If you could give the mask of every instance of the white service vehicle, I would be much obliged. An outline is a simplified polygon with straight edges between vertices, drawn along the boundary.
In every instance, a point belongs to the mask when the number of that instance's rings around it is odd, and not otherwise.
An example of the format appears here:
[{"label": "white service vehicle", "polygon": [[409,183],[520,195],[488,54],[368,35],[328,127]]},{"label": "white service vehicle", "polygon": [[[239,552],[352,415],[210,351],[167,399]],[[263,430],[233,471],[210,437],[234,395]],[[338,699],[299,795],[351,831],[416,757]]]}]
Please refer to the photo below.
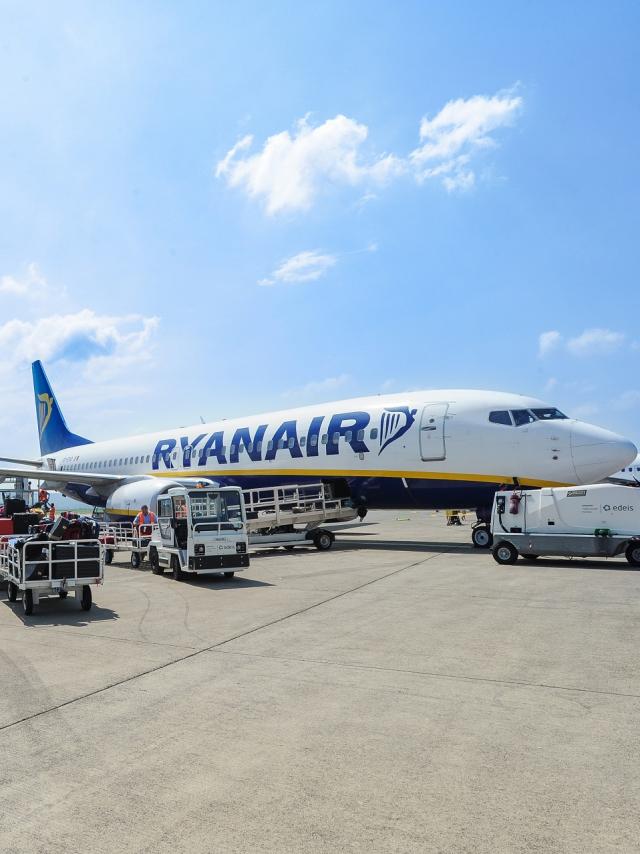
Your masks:
[{"label": "white service vehicle", "polygon": [[154,529],[148,550],[148,557],[153,574],[162,574],[167,567],[171,569],[174,579],[182,580],[188,575],[197,575],[214,572],[221,572],[228,578],[249,565],[246,517],[242,492],[238,487],[206,487],[199,488],[175,487],[158,498],[157,525]]},{"label": "white service vehicle", "polygon": [[53,596],[64,600],[71,591],[84,611],[89,611],[92,606],[92,587],[104,583],[104,548],[98,539],[57,541],[36,539],[24,541],[14,537],[0,542],[0,580],[7,581],[8,601],[15,602],[20,592],[25,615],[30,616],[41,598]]},{"label": "white service vehicle", "polygon": [[602,483],[578,487],[546,488],[527,491],[503,491],[496,493],[492,512],[491,531],[494,540],[493,557],[499,564],[514,564],[519,556],[531,560],[543,556],[590,557],[611,557],[624,554],[630,565],[640,567],[640,489],[629,486]]}]

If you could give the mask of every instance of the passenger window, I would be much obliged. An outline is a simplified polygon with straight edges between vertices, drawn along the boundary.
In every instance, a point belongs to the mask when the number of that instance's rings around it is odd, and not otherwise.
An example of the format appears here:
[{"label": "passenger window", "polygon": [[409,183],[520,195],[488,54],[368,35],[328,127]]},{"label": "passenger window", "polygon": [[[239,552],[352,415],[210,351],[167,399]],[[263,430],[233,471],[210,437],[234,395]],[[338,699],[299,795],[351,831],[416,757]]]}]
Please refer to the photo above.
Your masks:
[{"label": "passenger window", "polygon": [[312,447],[316,447],[318,443],[318,438],[317,434],[313,434],[310,438],[310,444]]},{"label": "passenger window", "polygon": [[321,440],[322,444],[327,444],[328,439],[328,435],[327,434],[323,434]]},{"label": "passenger window", "polygon": [[371,440],[375,440],[377,438],[378,434],[378,428],[372,428],[370,432],[370,438]]},{"label": "passenger window", "polygon": [[267,444],[267,450],[269,451],[273,450],[273,440],[269,440]]},{"label": "passenger window", "polygon": [[348,444],[352,441],[353,435],[353,431],[349,430],[345,432],[345,440]]},{"label": "passenger window", "polygon": [[508,411],[494,411],[489,414],[489,422],[499,424],[510,426],[512,426],[511,418]]},{"label": "passenger window", "polygon": [[293,448],[295,444],[295,440],[294,437],[290,437],[288,440],[288,445],[289,449],[292,449]]},{"label": "passenger window", "polygon": [[364,440],[364,429],[360,429],[357,433],[357,440],[361,442],[362,441]]},{"label": "passenger window", "polygon": [[536,419],[532,413],[528,410],[512,410],[511,413],[513,417],[516,426],[521,426],[529,424],[535,421]]},{"label": "passenger window", "polygon": [[300,447],[305,447],[306,443],[306,437],[304,436],[302,436],[299,441]]},{"label": "passenger window", "polygon": [[284,439],[280,439],[277,444],[278,449],[282,449],[286,446],[285,445]]}]

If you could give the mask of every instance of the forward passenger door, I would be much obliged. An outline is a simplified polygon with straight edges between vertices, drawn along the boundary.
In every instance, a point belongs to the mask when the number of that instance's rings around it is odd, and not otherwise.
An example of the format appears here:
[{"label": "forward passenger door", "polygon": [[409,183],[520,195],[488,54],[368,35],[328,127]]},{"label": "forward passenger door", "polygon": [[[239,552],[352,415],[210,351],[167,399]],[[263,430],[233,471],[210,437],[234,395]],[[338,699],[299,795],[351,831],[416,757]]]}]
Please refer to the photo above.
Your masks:
[{"label": "forward passenger door", "polygon": [[434,403],[423,406],[420,425],[420,450],[422,460],[444,460],[446,456],[445,433],[445,419],[449,403]]}]

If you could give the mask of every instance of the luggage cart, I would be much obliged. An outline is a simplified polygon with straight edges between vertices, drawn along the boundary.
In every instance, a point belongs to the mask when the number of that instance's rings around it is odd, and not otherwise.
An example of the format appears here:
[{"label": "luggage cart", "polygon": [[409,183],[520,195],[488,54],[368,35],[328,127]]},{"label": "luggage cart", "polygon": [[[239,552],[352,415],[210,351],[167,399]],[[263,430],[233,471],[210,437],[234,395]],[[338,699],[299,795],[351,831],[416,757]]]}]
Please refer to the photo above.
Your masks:
[{"label": "luggage cart", "polygon": [[149,544],[157,529],[157,524],[142,525],[137,528],[128,523],[114,523],[101,526],[100,538],[105,548],[105,564],[111,565],[116,552],[129,552],[131,566],[136,570],[142,562],[148,559],[148,552]]},{"label": "luggage cart", "polygon": [[35,539],[24,542],[8,540],[0,543],[0,579],[5,580],[8,586],[8,601],[15,602],[21,592],[24,614],[30,616],[41,598],[55,596],[65,600],[72,591],[83,610],[88,611],[92,608],[92,587],[104,583],[104,545],[97,539],[56,541]]}]

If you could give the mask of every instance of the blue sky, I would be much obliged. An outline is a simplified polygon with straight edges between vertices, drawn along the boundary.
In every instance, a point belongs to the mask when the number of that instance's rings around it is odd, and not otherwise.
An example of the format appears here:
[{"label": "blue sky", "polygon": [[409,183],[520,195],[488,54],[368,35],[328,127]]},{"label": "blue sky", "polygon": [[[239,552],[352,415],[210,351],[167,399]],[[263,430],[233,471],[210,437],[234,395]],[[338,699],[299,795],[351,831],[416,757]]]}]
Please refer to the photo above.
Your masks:
[{"label": "blue sky", "polygon": [[0,3],[0,374],[2,451],[33,453],[37,443],[28,364],[42,357],[73,430],[94,439],[354,395],[440,386],[494,388],[535,394],[583,418],[640,439],[640,345],[637,270],[640,69],[637,61],[638,7],[636,3],[197,3]]}]

